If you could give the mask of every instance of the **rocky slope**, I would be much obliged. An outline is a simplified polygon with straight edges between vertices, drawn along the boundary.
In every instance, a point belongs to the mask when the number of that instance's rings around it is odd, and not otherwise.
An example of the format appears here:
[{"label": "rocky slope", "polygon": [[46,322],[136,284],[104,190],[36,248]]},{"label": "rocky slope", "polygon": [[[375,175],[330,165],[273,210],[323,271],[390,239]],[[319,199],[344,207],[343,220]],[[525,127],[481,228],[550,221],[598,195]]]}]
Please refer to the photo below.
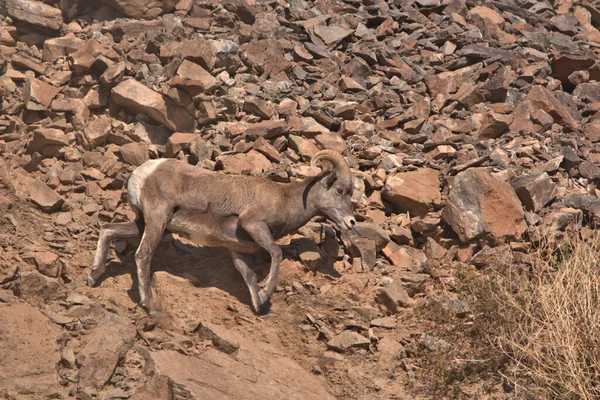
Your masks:
[{"label": "rocky slope", "polygon": [[[509,248],[517,261],[527,264],[527,251],[540,229],[558,235],[569,225],[577,226],[583,239],[592,235],[600,210],[597,181],[600,176],[600,63],[600,8],[590,1],[328,0],[229,0],[107,0],[102,3],[72,0],[0,0],[0,8],[0,310],[0,395],[10,399],[77,398],[86,399],[315,398],[395,399],[434,398],[420,368],[424,351],[454,346],[429,332],[436,322],[422,311],[431,306],[458,325],[471,323],[468,306],[455,292],[455,270],[464,265],[484,266],[492,253]],[[165,312],[155,321],[135,307],[138,297],[133,256],[136,242],[115,244],[108,274],[96,289],[84,286],[101,223],[132,219],[123,188],[130,172],[149,158],[172,157],[221,173],[261,175],[283,183],[315,173],[307,164],[320,148],[342,151],[354,170],[359,240],[339,239],[327,222],[317,219],[281,242],[286,256],[271,314],[259,317],[251,312],[248,292],[228,257],[218,249],[201,249],[176,237],[165,239],[154,262],[154,288]],[[505,398],[510,388],[493,378],[485,385],[464,386],[464,398]]]}]

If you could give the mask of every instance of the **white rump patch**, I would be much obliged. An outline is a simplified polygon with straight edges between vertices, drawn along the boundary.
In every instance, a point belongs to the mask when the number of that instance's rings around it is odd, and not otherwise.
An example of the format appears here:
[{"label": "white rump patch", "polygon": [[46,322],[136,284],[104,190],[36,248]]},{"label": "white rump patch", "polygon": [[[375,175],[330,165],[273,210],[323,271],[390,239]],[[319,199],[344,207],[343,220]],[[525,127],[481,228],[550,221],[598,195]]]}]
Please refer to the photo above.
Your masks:
[{"label": "white rump patch", "polygon": [[134,170],[129,179],[127,187],[128,191],[128,197],[129,203],[143,211],[141,200],[141,191],[147,177],[151,175],[157,167],[168,159],[156,159],[154,160],[149,160]]}]

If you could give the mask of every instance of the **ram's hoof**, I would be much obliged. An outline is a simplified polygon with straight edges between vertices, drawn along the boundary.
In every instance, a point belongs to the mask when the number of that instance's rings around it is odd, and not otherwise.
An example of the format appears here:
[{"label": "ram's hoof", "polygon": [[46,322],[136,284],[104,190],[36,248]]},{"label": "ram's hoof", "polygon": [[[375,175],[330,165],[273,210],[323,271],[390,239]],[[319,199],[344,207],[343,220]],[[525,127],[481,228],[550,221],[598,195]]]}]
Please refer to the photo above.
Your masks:
[{"label": "ram's hoof", "polygon": [[89,287],[94,287],[96,284],[96,280],[94,279],[89,275],[86,278],[86,282]]},{"label": "ram's hoof", "polygon": [[257,315],[263,315],[268,313],[270,309],[270,301],[268,297],[266,296],[262,290],[260,290],[258,294],[260,304],[256,305],[254,305],[254,310]]}]

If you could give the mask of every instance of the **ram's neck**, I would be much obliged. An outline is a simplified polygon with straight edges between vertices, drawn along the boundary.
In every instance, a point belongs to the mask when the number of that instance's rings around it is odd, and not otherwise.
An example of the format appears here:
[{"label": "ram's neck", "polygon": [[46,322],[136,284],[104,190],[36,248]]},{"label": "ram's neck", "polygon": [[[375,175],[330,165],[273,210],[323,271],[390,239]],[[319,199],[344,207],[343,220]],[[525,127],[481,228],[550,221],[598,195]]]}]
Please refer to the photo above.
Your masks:
[{"label": "ram's neck", "polygon": [[274,237],[279,238],[294,232],[316,216],[318,211],[314,200],[318,178],[314,177],[310,177],[302,181],[288,184],[283,187],[286,192],[286,205],[285,210],[275,210],[273,211],[285,211],[280,214],[285,218],[279,227],[273,227],[272,232]]}]

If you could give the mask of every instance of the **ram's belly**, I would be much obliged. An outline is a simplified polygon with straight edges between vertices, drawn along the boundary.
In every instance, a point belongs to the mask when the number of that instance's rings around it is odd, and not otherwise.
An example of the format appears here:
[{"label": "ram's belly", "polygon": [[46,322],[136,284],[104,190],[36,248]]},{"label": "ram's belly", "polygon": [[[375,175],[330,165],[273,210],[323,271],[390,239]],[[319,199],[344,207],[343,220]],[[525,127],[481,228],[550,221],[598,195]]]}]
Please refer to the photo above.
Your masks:
[{"label": "ram's belly", "polygon": [[251,253],[261,249],[243,229],[239,227],[239,220],[237,216],[220,217],[209,213],[202,213],[191,211],[179,210],[174,215],[171,221],[167,226],[170,231],[185,237],[200,246],[217,247],[225,247],[233,251],[244,253]]}]

